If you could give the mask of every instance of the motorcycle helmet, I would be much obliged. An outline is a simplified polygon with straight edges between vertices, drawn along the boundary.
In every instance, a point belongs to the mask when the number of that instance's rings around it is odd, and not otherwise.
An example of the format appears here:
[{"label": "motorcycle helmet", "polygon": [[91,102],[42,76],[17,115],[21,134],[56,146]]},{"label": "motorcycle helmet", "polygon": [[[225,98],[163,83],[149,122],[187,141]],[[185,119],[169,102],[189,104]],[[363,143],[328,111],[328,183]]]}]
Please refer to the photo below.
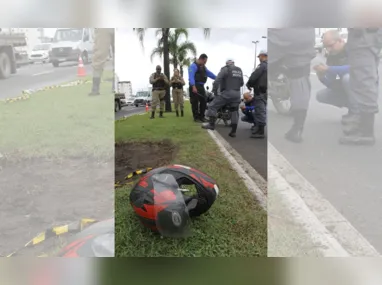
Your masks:
[{"label": "motorcycle helmet", "polygon": [[[181,165],[171,165],[164,167],[160,167],[153,170],[142,176],[133,188],[130,194],[130,202],[137,216],[142,224],[154,232],[158,232],[162,234],[166,233],[170,235],[182,234],[187,224],[189,218],[200,216],[208,211],[216,199],[219,191],[216,181],[204,173],[193,168]],[[182,190],[182,186],[188,185],[194,185],[197,193],[193,195],[187,195],[187,192]]]},{"label": "motorcycle helmet", "polygon": [[69,242],[58,254],[59,257],[114,257],[114,228],[114,219],[108,219],[110,220],[101,221],[93,224],[88,227],[79,233],[73,236]]}]

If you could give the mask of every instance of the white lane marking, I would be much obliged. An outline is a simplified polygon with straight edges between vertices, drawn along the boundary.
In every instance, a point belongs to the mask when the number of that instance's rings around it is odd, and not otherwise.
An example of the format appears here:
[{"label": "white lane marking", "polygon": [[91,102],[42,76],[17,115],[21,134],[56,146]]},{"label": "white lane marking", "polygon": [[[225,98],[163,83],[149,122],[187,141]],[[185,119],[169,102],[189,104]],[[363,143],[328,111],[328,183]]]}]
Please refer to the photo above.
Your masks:
[{"label": "white lane marking", "polygon": [[[255,169],[254,169],[247,163],[245,164],[245,160],[235,151],[234,151],[232,147],[227,148],[224,146],[229,146],[229,143],[223,138],[215,131],[208,130],[208,132],[217,145],[232,167],[237,173],[244,183],[248,189],[255,197],[259,203],[262,208],[266,211],[267,209],[267,199],[264,193],[268,190],[265,189],[261,190],[259,186],[249,175],[246,170],[257,173]],[[244,167],[244,165],[246,165],[247,170]]]},{"label": "white lane marking", "polygon": [[53,73],[53,70],[49,70],[51,71],[45,71],[33,74],[32,76],[40,76],[41,75]]},{"label": "white lane marking", "polygon": [[324,245],[328,245],[328,249],[322,249],[325,256],[344,256],[346,253],[351,256],[380,257],[380,253],[352,226],[350,222],[337,211],[331,203],[322,197],[321,193],[302,176],[276,149],[271,143],[268,143],[268,184],[269,182],[268,199],[275,195],[281,195],[283,200],[294,213],[295,218],[309,231],[312,238]]}]

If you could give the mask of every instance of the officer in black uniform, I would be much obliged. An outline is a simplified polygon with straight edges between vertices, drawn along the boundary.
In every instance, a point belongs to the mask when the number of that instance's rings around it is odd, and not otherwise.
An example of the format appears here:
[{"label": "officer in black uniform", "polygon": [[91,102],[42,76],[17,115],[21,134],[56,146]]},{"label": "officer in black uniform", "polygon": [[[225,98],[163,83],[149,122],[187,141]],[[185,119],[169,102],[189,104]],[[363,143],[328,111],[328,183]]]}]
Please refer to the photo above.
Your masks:
[{"label": "officer in black uniform", "polygon": [[189,87],[190,101],[192,108],[193,117],[195,122],[200,121],[205,122],[205,117],[204,119],[206,108],[206,94],[204,85],[207,81],[207,78],[215,79],[216,77],[212,72],[207,69],[206,64],[208,58],[206,54],[201,54],[198,59],[198,60],[191,64],[188,71],[189,73]]},{"label": "officer in black uniform", "polygon": [[375,114],[379,112],[378,100],[379,82],[378,69],[380,58],[379,58],[382,45],[382,28],[349,28],[348,33],[347,50],[350,69],[350,91],[357,104],[358,113],[353,113],[351,118],[353,123],[349,130],[344,128],[344,136],[340,138],[340,143],[350,145],[372,145],[375,143],[374,130],[374,122]]},{"label": "officer in black uniform", "polygon": [[285,134],[285,138],[292,142],[298,143],[302,142],[302,134],[306,119],[311,93],[310,72],[312,59],[316,57],[316,52],[314,48],[315,44],[315,28],[288,28],[276,29],[270,28],[268,31],[268,51],[271,55],[268,61],[269,65],[269,80],[276,80],[280,74],[284,74],[288,79],[288,88],[291,94],[291,111],[294,121],[290,130]]},{"label": "officer in black uniform", "polygon": [[251,75],[246,85],[249,90],[254,89],[254,101],[255,113],[254,118],[256,127],[253,130],[251,138],[265,138],[264,130],[266,123],[267,94],[267,74],[268,56],[267,51],[264,50],[259,53],[258,57],[260,61],[260,63],[253,73]]},{"label": "officer in black uniform", "polygon": [[220,109],[225,106],[229,106],[232,113],[231,122],[231,130],[228,136],[236,137],[236,133],[238,122],[239,114],[238,110],[241,102],[241,88],[244,84],[243,73],[240,67],[235,66],[233,58],[226,61],[226,66],[222,68],[217,77],[214,83],[214,89],[216,89],[218,85],[220,89],[220,95],[214,98],[209,107],[207,111],[207,115],[209,118],[209,123],[203,124],[201,128],[213,130],[215,129],[215,123],[217,112]]}]

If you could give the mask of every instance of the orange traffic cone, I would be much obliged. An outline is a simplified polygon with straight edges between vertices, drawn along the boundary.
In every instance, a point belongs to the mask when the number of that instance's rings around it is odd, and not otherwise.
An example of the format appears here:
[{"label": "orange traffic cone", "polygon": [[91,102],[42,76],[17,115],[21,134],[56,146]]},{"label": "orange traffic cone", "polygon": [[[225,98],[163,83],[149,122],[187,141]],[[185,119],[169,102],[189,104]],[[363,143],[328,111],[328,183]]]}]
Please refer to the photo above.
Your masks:
[{"label": "orange traffic cone", "polygon": [[149,110],[149,107],[147,102],[145,108],[146,112],[150,111]]},{"label": "orange traffic cone", "polygon": [[86,73],[83,62],[81,55],[79,58],[78,66],[77,75],[78,77],[82,77],[86,76]]}]

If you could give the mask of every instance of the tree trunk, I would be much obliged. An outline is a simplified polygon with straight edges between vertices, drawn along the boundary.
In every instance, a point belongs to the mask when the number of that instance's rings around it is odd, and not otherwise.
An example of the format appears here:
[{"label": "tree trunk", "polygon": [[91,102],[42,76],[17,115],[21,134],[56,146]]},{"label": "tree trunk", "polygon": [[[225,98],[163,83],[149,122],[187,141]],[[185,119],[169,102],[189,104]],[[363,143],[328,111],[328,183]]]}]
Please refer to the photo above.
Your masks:
[{"label": "tree trunk", "polygon": [[183,68],[184,67],[180,66],[180,74],[183,79]]},{"label": "tree trunk", "polygon": [[[164,73],[170,80],[170,69],[169,50],[168,40],[169,36],[169,28],[163,28],[163,45],[164,51],[163,49],[164,67]],[[166,86],[165,106],[165,111],[167,112],[171,112],[172,110],[170,95],[170,86]]]}]

